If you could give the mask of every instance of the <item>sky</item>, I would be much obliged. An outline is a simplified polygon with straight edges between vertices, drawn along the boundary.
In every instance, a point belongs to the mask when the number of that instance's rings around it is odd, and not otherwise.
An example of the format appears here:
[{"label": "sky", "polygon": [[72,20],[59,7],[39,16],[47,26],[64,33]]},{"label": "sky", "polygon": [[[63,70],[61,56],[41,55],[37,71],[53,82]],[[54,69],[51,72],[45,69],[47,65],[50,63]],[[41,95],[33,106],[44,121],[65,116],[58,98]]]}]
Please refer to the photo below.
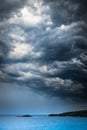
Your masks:
[{"label": "sky", "polygon": [[0,4],[0,112],[19,113],[42,114],[53,113],[57,113],[61,112],[74,110],[87,109],[87,9],[86,4],[87,6],[87,1],[85,0],[24,0],[3,0]]}]

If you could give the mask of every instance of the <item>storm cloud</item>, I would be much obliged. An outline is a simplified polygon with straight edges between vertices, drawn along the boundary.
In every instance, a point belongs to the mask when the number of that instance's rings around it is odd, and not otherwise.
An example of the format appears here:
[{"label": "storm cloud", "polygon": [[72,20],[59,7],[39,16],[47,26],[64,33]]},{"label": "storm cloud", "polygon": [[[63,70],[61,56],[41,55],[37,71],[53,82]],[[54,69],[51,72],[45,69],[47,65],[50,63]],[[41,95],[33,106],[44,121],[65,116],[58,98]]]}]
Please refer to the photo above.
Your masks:
[{"label": "storm cloud", "polygon": [[86,19],[87,13],[86,4],[87,4],[86,0],[60,0],[62,1],[57,0],[51,1],[53,0],[39,0],[33,1],[29,0],[25,1],[19,0],[18,1],[14,0],[13,1],[7,0],[3,0],[2,4],[0,4],[0,31],[1,29],[0,36],[0,83],[15,83],[19,85],[21,90],[21,85],[31,88],[34,91],[48,95],[54,97],[60,97],[64,99],[71,99],[77,102],[77,101],[81,102],[82,101],[87,102],[87,26]]}]

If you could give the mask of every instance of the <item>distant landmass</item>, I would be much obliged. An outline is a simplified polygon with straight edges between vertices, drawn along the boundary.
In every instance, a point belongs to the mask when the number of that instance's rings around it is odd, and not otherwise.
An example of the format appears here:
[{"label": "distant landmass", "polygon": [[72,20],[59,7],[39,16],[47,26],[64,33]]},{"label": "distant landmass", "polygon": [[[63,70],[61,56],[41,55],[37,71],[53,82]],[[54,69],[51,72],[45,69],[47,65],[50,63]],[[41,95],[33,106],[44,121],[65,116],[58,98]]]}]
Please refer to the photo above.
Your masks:
[{"label": "distant landmass", "polygon": [[59,114],[50,114],[47,116],[61,116],[65,117],[66,116],[79,117],[87,117],[87,110],[81,110],[79,111],[67,112]]},{"label": "distant landmass", "polygon": [[16,117],[31,117],[31,115],[19,115]]},{"label": "distant landmass", "polygon": [[0,115],[0,117],[33,117],[30,115],[9,115],[5,114],[3,115],[4,114]]}]

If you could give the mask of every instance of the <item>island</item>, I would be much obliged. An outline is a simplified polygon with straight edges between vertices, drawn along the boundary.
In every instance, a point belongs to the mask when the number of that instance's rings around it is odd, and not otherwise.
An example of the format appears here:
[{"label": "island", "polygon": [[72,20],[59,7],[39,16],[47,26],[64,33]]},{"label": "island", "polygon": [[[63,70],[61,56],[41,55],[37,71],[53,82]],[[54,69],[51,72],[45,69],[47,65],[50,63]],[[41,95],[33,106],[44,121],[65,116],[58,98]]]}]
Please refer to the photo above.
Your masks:
[{"label": "island", "polygon": [[5,114],[1,114],[0,117],[33,117],[30,115],[16,115],[14,114],[15,115],[8,114],[10,115]]},{"label": "island", "polygon": [[64,117],[68,116],[77,117],[87,117],[87,110],[82,110],[78,111],[66,112],[58,114],[50,114],[47,116],[60,116]]},{"label": "island", "polygon": [[19,115],[16,117],[31,117],[31,115]]}]

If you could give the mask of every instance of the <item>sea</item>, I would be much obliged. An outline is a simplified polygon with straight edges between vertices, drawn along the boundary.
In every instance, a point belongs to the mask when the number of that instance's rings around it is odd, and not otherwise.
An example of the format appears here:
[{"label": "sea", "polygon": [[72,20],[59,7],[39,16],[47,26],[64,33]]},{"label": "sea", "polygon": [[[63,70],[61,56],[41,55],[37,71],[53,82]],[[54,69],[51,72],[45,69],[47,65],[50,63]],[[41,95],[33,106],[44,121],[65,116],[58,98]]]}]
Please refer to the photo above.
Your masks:
[{"label": "sea", "polygon": [[0,117],[0,130],[87,130],[87,118],[77,117],[57,117],[41,116],[34,116],[30,117]]}]

